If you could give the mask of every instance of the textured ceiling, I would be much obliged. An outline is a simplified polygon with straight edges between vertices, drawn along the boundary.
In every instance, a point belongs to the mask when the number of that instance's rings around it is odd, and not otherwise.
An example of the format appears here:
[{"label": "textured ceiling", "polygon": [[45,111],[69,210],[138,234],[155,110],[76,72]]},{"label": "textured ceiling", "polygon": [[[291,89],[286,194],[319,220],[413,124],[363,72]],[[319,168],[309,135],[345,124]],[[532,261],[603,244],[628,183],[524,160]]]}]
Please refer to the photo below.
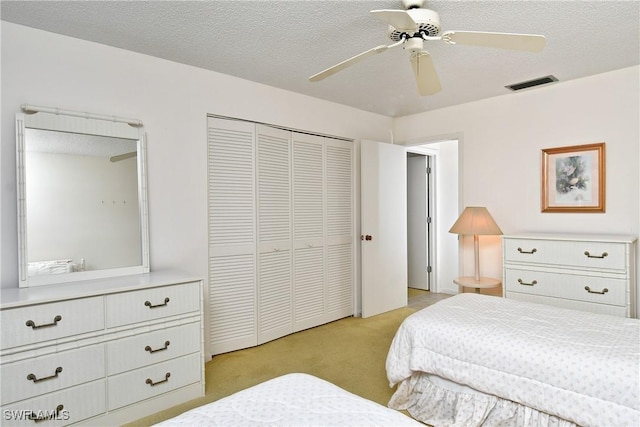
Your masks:
[{"label": "textured ceiling", "polygon": [[96,42],[199,67],[373,112],[395,117],[511,93],[503,86],[552,74],[561,82],[639,64],[640,47],[640,1],[428,1],[425,6],[439,13],[443,30],[488,31],[543,34],[548,44],[541,54],[468,46],[452,46],[437,42],[426,43],[426,49],[431,53],[443,87],[441,92],[424,98],[418,95],[407,53],[398,48],[369,58],[320,82],[310,83],[307,77],[375,46],[392,43],[386,36],[386,26],[368,13],[374,9],[403,9],[400,1],[95,1],[1,1],[2,20]]}]

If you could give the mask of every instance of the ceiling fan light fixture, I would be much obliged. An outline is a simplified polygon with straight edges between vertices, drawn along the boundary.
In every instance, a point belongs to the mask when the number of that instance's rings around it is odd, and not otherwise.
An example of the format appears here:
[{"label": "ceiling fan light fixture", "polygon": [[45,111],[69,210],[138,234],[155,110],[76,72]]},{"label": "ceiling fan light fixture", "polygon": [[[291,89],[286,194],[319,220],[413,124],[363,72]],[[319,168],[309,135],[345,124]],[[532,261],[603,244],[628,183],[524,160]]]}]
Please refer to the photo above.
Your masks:
[{"label": "ceiling fan light fixture", "polygon": [[557,82],[559,80],[555,76],[551,75],[546,76],[526,81],[505,86],[512,91],[517,91],[541,85]]},{"label": "ceiling fan light fixture", "polygon": [[421,52],[424,46],[424,42],[423,39],[415,37],[414,37],[407,39],[407,40],[404,45],[404,49],[413,53]]}]

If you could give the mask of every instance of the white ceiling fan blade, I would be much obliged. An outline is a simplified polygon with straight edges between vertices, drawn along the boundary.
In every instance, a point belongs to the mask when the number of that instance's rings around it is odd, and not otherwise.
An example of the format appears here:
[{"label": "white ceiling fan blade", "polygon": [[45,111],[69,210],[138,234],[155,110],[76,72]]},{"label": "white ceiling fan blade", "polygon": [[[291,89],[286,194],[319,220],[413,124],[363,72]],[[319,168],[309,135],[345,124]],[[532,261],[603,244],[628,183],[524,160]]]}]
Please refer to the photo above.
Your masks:
[{"label": "white ceiling fan blade", "polygon": [[384,52],[405,42],[403,39],[391,45],[381,45],[361,53],[314,75],[308,78],[312,82],[317,82],[338,72],[370,56]]},{"label": "white ceiling fan blade", "polygon": [[411,55],[411,62],[419,92],[423,96],[435,94],[441,90],[441,85],[430,54],[426,51],[420,51]]},{"label": "white ceiling fan blade", "polygon": [[373,10],[369,12],[381,21],[390,25],[394,27],[395,29],[400,30],[412,31],[413,32],[417,31],[417,23],[415,22],[407,11],[401,10]]},{"label": "white ceiling fan blade", "polygon": [[137,154],[137,152],[133,151],[135,152],[124,153],[124,154],[112,156],[109,158],[110,162],[116,162],[130,158],[135,157]]},{"label": "white ceiling fan blade", "polygon": [[314,82],[319,81],[336,73],[366,58],[373,55],[384,52],[388,50],[388,46],[384,45],[380,45],[357,55],[339,63],[333,66],[310,77],[309,76],[309,81]]},{"label": "white ceiling fan blade", "polygon": [[442,40],[447,43],[454,44],[470,45],[509,49],[536,52],[540,52],[545,47],[546,43],[545,37],[541,35],[524,34],[481,32],[459,31],[447,31],[442,34]]}]

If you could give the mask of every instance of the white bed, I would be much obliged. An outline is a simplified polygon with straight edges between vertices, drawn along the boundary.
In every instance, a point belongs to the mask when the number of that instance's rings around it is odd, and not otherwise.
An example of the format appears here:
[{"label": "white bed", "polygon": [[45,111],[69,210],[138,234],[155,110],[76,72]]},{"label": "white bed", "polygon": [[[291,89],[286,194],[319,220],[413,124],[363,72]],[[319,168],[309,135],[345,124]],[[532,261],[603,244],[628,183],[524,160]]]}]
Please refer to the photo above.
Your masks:
[{"label": "white bed", "polygon": [[434,426],[516,425],[521,426],[636,426],[640,425],[640,320],[571,310],[471,293],[457,295],[437,303],[411,315],[402,323],[394,338],[386,362],[387,375],[391,386],[399,385],[388,406],[397,409],[406,409],[415,418]]},{"label": "white bed", "polygon": [[420,423],[401,413],[351,393],[329,382],[307,374],[295,373],[281,376],[241,391],[212,403],[194,409],[156,425],[165,427],[192,426],[361,426],[424,426]]}]

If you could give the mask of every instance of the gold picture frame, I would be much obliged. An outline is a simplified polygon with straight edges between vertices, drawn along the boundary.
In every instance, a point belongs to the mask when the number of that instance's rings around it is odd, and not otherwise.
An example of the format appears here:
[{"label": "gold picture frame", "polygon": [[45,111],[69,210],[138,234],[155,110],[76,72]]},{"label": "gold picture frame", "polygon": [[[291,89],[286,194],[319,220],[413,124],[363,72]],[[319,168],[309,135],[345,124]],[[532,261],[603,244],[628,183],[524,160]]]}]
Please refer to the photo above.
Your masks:
[{"label": "gold picture frame", "polygon": [[588,213],[605,213],[605,142],[591,144],[544,149],[542,151],[542,167],[541,212]]}]

